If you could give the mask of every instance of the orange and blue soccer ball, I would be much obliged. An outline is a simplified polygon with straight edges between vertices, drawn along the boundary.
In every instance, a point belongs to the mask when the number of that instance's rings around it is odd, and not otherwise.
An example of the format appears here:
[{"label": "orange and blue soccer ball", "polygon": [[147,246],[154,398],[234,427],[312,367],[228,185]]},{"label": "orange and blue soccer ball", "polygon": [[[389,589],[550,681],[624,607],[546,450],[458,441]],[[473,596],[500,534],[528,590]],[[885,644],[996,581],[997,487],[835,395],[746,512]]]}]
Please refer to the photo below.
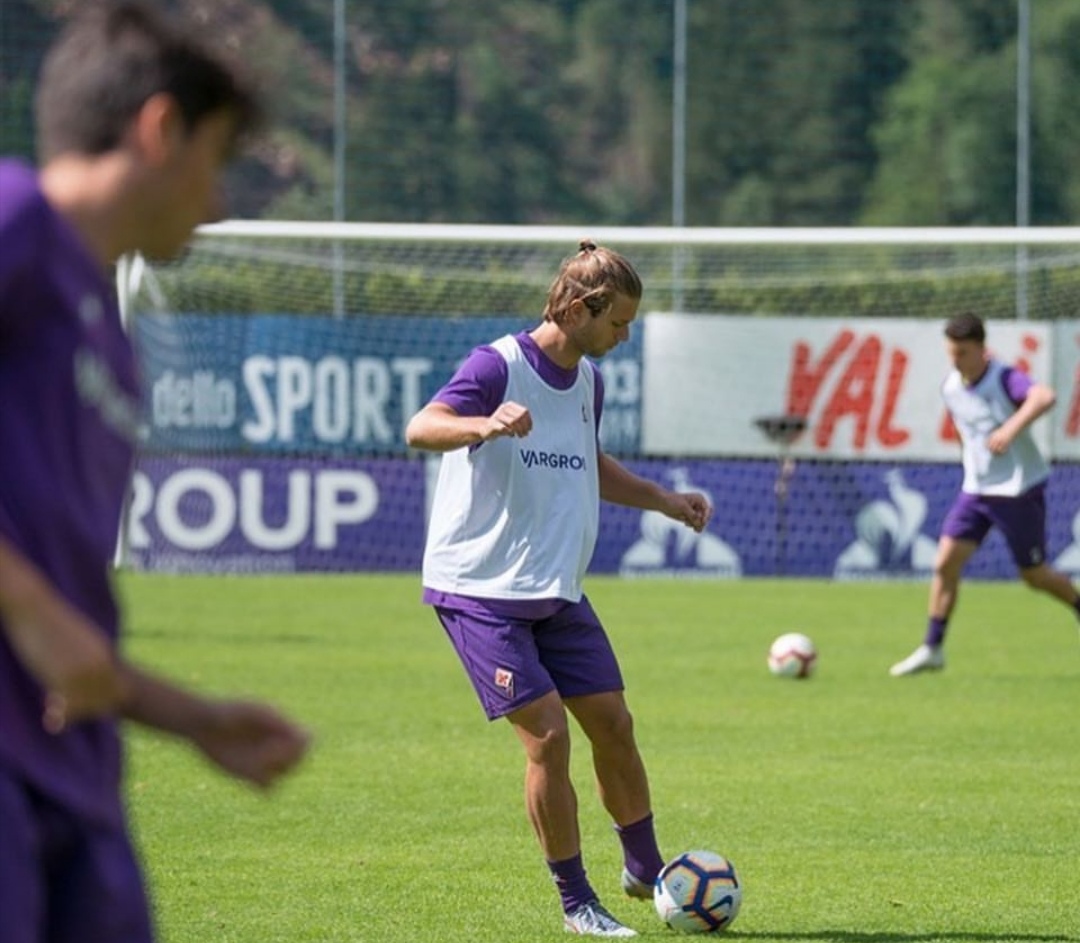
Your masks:
[{"label": "orange and blue soccer ball", "polygon": [[708,933],[722,931],[733,923],[738,913],[742,898],[742,887],[733,864],[722,855],[707,850],[693,850],[679,855],[664,866],[655,882],[654,901],[659,917],[672,929],[686,933]]}]

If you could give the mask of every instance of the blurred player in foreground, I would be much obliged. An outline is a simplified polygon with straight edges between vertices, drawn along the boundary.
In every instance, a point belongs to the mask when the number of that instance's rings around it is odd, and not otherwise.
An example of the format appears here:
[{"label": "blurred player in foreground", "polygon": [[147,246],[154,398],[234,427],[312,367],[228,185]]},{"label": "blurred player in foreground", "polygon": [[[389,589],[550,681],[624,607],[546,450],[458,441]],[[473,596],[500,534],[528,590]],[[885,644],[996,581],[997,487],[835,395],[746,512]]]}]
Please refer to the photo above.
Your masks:
[{"label": "blurred player in foreground", "polygon": [[947,353],[954,367],[943,383],[942,396],[962,442],[963,481],[961,491],[943,521],[929,594],[929,618],[924,642],[909,656],[889,669],[894,677],[944,668],[943,645],[950,616],[955,608],[963,568],[993,527],[998,527],[1005,538],[1024,582],[1070,606],[1080,618],[1080,596],[1067,577],[1046,563],[1046,484],[1050,471],[1031,434],[1030,425],[1054,406],[1056,396],[1051,388],[989,356],[985,346],[985,324],[976,314],[966,313],[952,318],[945,327]]},{"label": "blurred player in foreground", "polygon": [[199,697],[131,665],[118,650],[119,613],[109,576],[141,413],[134,353],[121,325],[109,269],[123,253],[139,249],[162,258],[179,252],[197,224],[219,217],[219,178],[224,165],[260,112],[252,91],[181,26],[143,4],[94,5],[69,24],[45,60],[35,102],[41,171],[13,161],[0,162],[0,939],[5,943],[148,943],[153,937],[146,892],[124,816],[120,719],[132,720],[188,741],[223,771],[265,788],[300,761],[309,739],[302,729],[265,704]]},{"label": "blurred player in foreground", "polygon": [[614,821],[624,852],[623,887],[630,896],[651,899],[653,882],[663,863],[654,833],[648,781],[623,693],[623,679],[607,635],[581,588],[594,549],[601,499],[664,514],[700,532],[710,519],[711,507],[703,494],[672,492],[634,474],[601,451],[598,438],[603,399],[601,372],[586,357],[601,357],[627,338],[643,292],[640,279],[626,259],[612,251],[583,241],[577,254],[565,260],[551,286],[540,326],[475,349],[444,388],[410,421],[406,434],[410,446],[443,453],[423,563],[424,601],[433,605],[474,686],[488,718],[507,717],[526,754],[525,793],[528,814],[561,897],[568,931],[604,937],[636,936],[602,906],[588,880],[582,860],[575,791],[570,778],[570,739],[567,711],[575,717],[590,742],[600,798]]}]

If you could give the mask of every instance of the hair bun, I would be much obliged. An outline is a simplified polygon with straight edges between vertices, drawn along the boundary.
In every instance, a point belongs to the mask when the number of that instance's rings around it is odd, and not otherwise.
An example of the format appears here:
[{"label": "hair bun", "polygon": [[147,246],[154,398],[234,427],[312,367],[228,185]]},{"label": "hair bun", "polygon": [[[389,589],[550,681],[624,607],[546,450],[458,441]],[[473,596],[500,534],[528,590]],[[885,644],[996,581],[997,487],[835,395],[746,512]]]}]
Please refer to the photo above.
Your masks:
[{"label": "hair bun", "polygon": [[586,238],[579,242],[579,252],[592,252],[597,250],[597,244],[590,239]]}]

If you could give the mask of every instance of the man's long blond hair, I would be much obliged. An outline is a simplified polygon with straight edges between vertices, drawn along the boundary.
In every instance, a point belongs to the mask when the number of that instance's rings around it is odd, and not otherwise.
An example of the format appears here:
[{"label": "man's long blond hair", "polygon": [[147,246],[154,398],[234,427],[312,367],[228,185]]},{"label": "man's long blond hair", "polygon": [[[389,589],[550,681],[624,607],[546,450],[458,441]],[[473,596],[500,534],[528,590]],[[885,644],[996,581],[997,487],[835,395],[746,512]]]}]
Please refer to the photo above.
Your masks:
[{"label": "man's long blond hair", "polygon": [[543,313],[544,320],[559,323],[564,319],[573,301],[581,300],[595,318],[611,308],[616,293],[639,301],[643,291],[640,277],[628,260],[613,250],[598,246],[592,240],[584,239],[579,245],[579,252],[565,259],[549,289]]}]

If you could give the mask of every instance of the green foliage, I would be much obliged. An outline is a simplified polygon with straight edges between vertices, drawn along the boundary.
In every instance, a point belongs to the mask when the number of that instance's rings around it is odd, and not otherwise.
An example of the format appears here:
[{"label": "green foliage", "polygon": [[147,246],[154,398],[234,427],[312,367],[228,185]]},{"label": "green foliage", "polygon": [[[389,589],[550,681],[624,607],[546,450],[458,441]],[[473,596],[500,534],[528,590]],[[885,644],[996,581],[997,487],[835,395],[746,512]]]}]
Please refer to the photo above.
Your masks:
[{"label": "green foliage", "polygon": [[[707,250],[697,246],[687,257],[682,273],[684,310],[715,313],[861,317],[917,317],[944,320],[960,310],[977,310],[990,319],[1014,316],[1017,262],[1009,249],[980,253],[969,248],[883,246],[846,252],[816,246],[758,247]],[[531,319],[538,315],[553,262],[538,255],[526,267],[519,259],[487,257],[476,246],[473,260],[440,262],[435,255],[411,254],[399,245],[348,244],[343,248],[344,272],[340,283],[346,315],[518,315]],[[333,245],[302,246],[285,243],[281,249],[261,251],[258,246],[244,245],[239,253],[215,253],[211,244],[191,254],[182,265],[155,270],[167,311],[179,314],[217,312],[232,314],[328,314],[334,310]],[[1027,287],[1032,317],[1050,319],[1080,307],[1080,274],[1069,257],[1064,265],[1053,251],[1030,251]],[[633,256],[646,286],[646,311],[671,309],[671,247],[637,246]],[[144,309],[147,299],[138,297],[135,307]]]},{"label": "green foliage", "polygon": [[43,8],[47,5],[39,0],[3,0],[0,4],[0,156],[16,157],[29,161],[34,158],[35,145],[32,115],[34,82],[44,51],[45,44],[54,27]]},{"label": "green foliage", "polygon": [[751,16],[746,4],[693,5],[692,83],[690,94],[690,191],[698,195],[690,202],[692,224],[827,225],[849,223],[861,202],[861,193],[873,173],[875,156],[870,135],[885,92],[897,78],[901,64],[903,5],[868,4],[851,0],[823,5],[781,0],[770,4],[769,16]]},{"label": "green foliage", "polygon": [[889,118],[879,127],[878,150],[884,155],[868,197],[863,219],[870,224],[931,225],[1011,225],[1015,223],[1015,117],[1010,105],[1015,96],[1014,63],[1011,72],[1004,72],[999,57],[956,63],[943,58],[923,60],[896,90]]},{"label": "green foliage", "polygon": [[[686,159],[687,221],[692,225],[1005,225],[1016,219],[1017,0],[834,0],[830,4],[793,0],[690,0],[689,9]],[[663,225],[672,220],[673,5],[652,0],[471,0],[380,0],[344,4],[345,162],[343,185],[346,220],[383,221]],[[208,18],[211,31],[264,79],[277,127],[233,175],[231,214],[244,217],[324,219],[334,215],[335,55],[333,5],[320,0],[278,0],[207,4],[184,0],[175,5]],[[1080,208],[1080,175],[1073,157],[1080,142],[1080,123],[1071,93],[1080,78],[1080,6],[1073,0],[1032,2],[1032,220],[1037,225],[1070,223]],[[6,151],[30,157],[30,89],[45,46],[74,5],[53,0],[5,0],[0,6],[0,143]]]},{"label": "green foliage", "polygon": [[[588,591],[618,650],[642,753],[649,769],[658,835],[666,855],[699,845],[731,855],[745,884],[744,906],[731,937],[778,943],[792,940],[1005,943],[1012,940],[1076,943],[1075,863],[1080,855],[1080,759],[1074,718],[1080,663],[1075,626],[1067,611],[1016,584],[971,584],[951,628],[948,669],[938,675],[891,680],[886,669],[921,638],[926,588],[916,583],[841,584],[798,581],[627,581],[593,578]],[[557,900],[521,806],[522,751],[506,723],[487,724],[434,615],[420,603],[417,576],[177,577],[126,574],[121,581],[130,628],[127,650],[138,661],[202,691],[270,697],[311,727],[317,740],[308,762],[268,800],[228,781],[170,740],[132,730],[128,786],[134,823],[147,862],[163,943],[507,943],[564,941]],[[619,847],[593,790],[588,749],[576,728],[574,763],[586,866],[601,898],[647,940],[674,940],[649,905],[625,900],[618,889]],[[776,680],[764,668],[771,638],[789,629],[810,633],[821,651],[818,673],[809,681]]]},{"label": "green foliage", "polygon": [[33,158],[35,149],[34,132],[31,116],[33,92],[31,84],[25,77],[19,77],[13,81],[7,94],[0,97],[0,153],[29,160]]}]

